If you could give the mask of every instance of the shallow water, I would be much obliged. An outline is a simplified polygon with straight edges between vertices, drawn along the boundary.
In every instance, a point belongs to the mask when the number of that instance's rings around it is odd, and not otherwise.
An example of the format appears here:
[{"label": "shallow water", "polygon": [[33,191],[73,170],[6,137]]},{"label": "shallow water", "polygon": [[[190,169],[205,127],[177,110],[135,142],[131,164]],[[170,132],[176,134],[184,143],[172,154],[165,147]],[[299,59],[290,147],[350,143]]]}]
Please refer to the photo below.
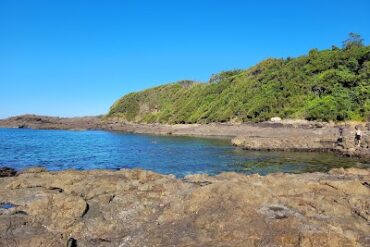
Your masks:
[{"label": "shallow water", "polygon": [[15,205],[11,203],[1,203],[0,206],[0,208],[5,209],[10,209],[14,207],[15,207]]},{"label": "shallow water", "polygon": [[31,166],[40,165],[52,170],[78,169],[82,170],[93,169],[106,169],[139,168],[150,170],[164,174],[173,174],[180,177],[190,174],[200,173],[217,174],[221,172],[230,171],[246,173],[257,173],[264,175],[273,172],[288,172],[295,173],[321,171],[326,171],[335,167],[370,167],[370,164],[362,164],[350,159],[337,156],[333,154],[319,153],[284,152],[256,152],[241,150],[230,145],[230,141],[217,139],[188,137],[144,135],[102,131],[73,131],[51,130],[11,129],[0,129],[0,166],[8,166],[20,170]]}]

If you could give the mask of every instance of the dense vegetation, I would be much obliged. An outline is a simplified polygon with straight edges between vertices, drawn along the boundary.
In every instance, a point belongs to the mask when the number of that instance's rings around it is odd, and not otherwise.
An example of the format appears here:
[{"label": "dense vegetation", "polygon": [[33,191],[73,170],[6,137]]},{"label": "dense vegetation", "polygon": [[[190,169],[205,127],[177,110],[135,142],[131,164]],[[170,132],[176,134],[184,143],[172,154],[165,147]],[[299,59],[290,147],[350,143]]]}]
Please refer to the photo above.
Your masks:
[{"label": "dense vegetation", "polygon": [[333,47],[327,50],[312,49],[308,55],[295,58],[279,59],[268,59],[247,70],[240,70],[226,71],[212,76],[208,83],[200,83],[189,81],[182,81],[157,87],[136,93],[131,93],[118,100],[111,108],[108,117],[118,117],[128,121],[151,123],[155,122],[164,123],[200,123],[238,121],[264,121],[276,116],[283,118],[296,118],[312,120],[331,121],[356,120],[361,121],[370,119],[370,46],[364,46],[361,38],[355,34],[350,34],[350,38],[344,42],[343,48]]}]

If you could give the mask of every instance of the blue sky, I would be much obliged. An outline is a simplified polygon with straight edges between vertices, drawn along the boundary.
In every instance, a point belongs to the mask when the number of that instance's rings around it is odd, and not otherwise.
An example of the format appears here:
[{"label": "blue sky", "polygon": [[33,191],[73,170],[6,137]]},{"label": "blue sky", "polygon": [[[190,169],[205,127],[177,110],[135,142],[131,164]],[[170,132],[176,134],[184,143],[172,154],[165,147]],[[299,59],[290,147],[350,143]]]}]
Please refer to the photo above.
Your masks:
[{"label": "blue sky", "polygon": [[360,33],[368,45],[370,38],[370,0],[335,0],[269,1],[215,0],[151,1],[129,0],[114,1],[72,0],[54,1],[32,0],[0,0],[0,118],[27,113],[63,116],[77,116],[102,114],[107,112],[111,104],[122,95],[157,85],[182,79],[207,80],[212,73],[235,68],[246,68],[268,57],[282,57],[302,55],[312,48],[326,49],[334,44],[339,46],[350,31]]}]

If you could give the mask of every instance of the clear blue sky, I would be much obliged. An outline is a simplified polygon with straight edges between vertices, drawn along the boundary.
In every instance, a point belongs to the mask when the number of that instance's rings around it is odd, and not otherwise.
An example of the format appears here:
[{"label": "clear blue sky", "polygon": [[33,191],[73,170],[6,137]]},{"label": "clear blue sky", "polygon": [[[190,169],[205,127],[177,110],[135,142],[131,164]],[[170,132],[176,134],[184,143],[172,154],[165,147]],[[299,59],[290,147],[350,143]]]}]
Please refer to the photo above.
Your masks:
[{"label": "clear blue sky", "polygon": [[360,33],[368,44],[370,40],[370,0],[321,0],[283,1],[208,0],[156,1],[124,0],[120,1],[66,0],[59,1],[49,0],[0,0],[0,118],[25,113],[65,116],[92,115],[106,113],[111,104],[123,94],[182,79],[207,80],[212,73],[235,68],[246,68],[268,57],[283,57],[300,55],[315,47],[321,49],[330,48],[332,44],[340,46],[350,31]]}]

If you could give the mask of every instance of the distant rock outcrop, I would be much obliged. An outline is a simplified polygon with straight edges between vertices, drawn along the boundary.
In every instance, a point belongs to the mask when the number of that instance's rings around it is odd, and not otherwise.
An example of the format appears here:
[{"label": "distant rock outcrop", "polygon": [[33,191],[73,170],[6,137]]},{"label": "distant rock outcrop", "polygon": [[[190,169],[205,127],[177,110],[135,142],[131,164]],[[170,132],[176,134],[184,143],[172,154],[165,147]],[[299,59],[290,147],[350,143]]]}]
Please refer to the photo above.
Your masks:
[{"label": "distant rock outcrop", "polygon": [[0,126],[4,127],[17,128],[48,129],[61,129],[70,130],[93,129],[97,129],[101,128],[102,121],[100,117],[85,117],[65,118],[46,116],[42,116],[36,115],[29,114],[25,115],[17,116],[4,119],[0,119]]}]

